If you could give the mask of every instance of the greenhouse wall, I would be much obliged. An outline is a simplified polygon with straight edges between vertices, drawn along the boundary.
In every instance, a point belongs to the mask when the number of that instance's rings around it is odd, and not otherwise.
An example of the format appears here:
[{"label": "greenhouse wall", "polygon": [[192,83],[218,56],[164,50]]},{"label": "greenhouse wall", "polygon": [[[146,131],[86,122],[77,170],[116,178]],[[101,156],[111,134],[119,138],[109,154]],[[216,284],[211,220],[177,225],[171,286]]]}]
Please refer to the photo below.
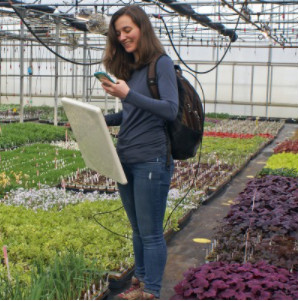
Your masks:
[{"label": "greenhouse wall", "polygon": [[[208,73],[222,57],[226,49],[225,47],[182,47],[178,49],[185,63],[192,69],[205,74],[198,74],[197,78],[203,87],[206,105],[206,112],[228,113],[234,115],[240,115],[287,118],[298,118],[297,104],[298,96],[297,84],[298,80],[297,49],[265,48],[241,48],[237,47],[229,49],[222,63],[212,71]],[[23,78],[24,84],[24,105],[46,105],[53,106],[55,102],[55,56],[42,46],[26,44],[24,48],[24,74]],[[93,77],[93,73],[104,68],[100,65],[95,65],[86,68],[87,80],[83,83],[83,78],[84,71],[82,66],[75,65],[59,59],[58,82],[58,105],[62,97],[70,97],[88,101],[107,109],[113,108],[117,102],[114,98],[106,97],[98,81]],[[20,103],[20,86],[21,80],[20,45],[16,42],[1,46],[1,79],[0,104]],[[61,47],[61,54],[70,59],[83,59],[83,49],[71,50]],[[90,49],[88,53],[88,62],[100,60],[103,52]],[[203,99],[203,94],[196,80],[188,72],[183,73],[195,87]],[[175,63],[179,63],[176,55],[170,46],[165,46],[167,53],[174,59]],[[32,65],[33,75],[29,76],[26,69]],[[183,70],[187,70],[184,64],[180,63]]]}]

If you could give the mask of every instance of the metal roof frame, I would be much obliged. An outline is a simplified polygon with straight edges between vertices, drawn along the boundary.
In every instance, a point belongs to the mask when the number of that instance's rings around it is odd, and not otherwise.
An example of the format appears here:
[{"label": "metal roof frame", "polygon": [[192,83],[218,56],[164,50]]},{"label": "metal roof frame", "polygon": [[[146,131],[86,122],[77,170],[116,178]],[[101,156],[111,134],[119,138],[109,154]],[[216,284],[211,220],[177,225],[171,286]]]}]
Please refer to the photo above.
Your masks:
[{"label": "metal roof frame", "polygon": [[[242,0],[238,1],[232,0],[217,0],[213,1],[201,0],[186,1],[166,0],[158,1],[154,0],[138,1],[134,0],[110,1],[104,0],[99,4],[90,0],[77,1],[67,0],[57,4],[52,1],[40,0],[39,3],[27,1],[20,1],[0,0],[0,14],[3,18],[1,25],[3,29],[0,38],[18,39],[18,29],[15,33],[8,24],[6,25],[4,19],[9,18],[16,19],[16,28],[19,18],[15,11],[24,12],[24,17],[29,24],[34,24],[34,29],[49,26],[50,31],[54,31],[54,25],[56,21],[61,23],[61,31],[62,45],[68,42],[62,38],[68,34],[75,34],[79,32],[86,32],[93,45],[99,44],[103,45],[105,37],[101,35],[96,35],[88,32],[85,21],[77,18],[78,10],[84,8],[89,8],[109,16],[121,6],[136,3],[143,6],[147,13],[151,16],[159,16],[165,20],[174,43],[192,46],[226,46],[232,39],[231,47],[253,46],[293,48],[298,47],[298,30],[297,17],[298,9],[297,2],[292,0],[259,0]],[[164,44],[169,44],[169,38],[160,19],[152,19],[153,26]],[[45,43],[52,44],[53,40],[49,37],[41,37]],[[34,38],[28,31],[26,36]],[[45,18],[49,18],[50,22],[45,22]],[[238,27],[235,25],[239,19]]]}]

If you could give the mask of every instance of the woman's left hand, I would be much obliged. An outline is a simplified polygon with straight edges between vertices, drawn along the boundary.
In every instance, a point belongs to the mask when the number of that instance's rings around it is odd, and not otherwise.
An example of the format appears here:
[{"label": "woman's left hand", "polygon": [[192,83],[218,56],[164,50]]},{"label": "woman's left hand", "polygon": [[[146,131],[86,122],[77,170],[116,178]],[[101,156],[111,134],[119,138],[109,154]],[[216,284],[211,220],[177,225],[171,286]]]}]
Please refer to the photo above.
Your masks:
[{"label": "woman's left hand", "polygon": [[102,88],[109,94],[113,96],[118,97],[122,99],[126,98],[127,94],[128,94],[130,89],[126,82],[122,80],[117,80],[117,82],[116,83],[112,83],[112,82],[105,78],[104,78],[101,80],[102,84]]}]

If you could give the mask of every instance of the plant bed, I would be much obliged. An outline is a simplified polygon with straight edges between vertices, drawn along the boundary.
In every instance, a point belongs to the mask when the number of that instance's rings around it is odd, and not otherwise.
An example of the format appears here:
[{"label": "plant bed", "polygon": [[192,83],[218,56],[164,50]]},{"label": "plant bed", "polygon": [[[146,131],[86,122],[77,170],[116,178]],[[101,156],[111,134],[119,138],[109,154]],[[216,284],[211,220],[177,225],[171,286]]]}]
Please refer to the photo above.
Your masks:
[{"label": "plant bed", "polygon": [[[19,123],[20,121],[20,117],[15,117],[17,118],[7,119],[1,119],[0,117],[0,122],[5,124],[8,123]],[[26,117],[24,117],[23,120],[23,122],[31,122],[38,121],[38,118],[30,117],[32,118]]]},{"label": "plant bed", "polygon": [[288,177],[298,178],[298,171],[295,169],[282,168],[276,169],[267,168],[263,168],[258,174],[258,177],[261,177],[267,175],[272,175]]},{"label": "plant bed", "polygon": [[87,289],[82,290],[82,291],[79,298],[81,300],[103,300],[109,295],[110,291],[109,286],[108,275],[104,274],[98,281],[91,281],[92,284],[89,285]]},{"label": "plant bed", "polygon": [[[60,140],[65,140],[65,128],[56,127],[49,125],[28,122],[25,123],[0,124],[1,129],[0,134],[0,149],[4,150],[13,148],[21,146],[27,144],[41,142],[48,142]],[[73,138],[72,133],[69,133],[69,136]]]},{"label": "plant bed", "polygon": [[212,181],[215,185],[215,187],[219,186],[230,174],[233,168],[234,167],[227,164],[222,164],[219,162],[212,164],[202,163],[198,164],[191,161],[176,161],[175,166],[174,173],[172,179],[171,188],[176,188],[181,190],[185,190],[191,186],[195,189],[199,188],[202,190],[207,191],[211,185]]},{"label": "plant bed", "polygon": [[265,300],[298,300],[298,277],[297,273],[292,273],[285,269],[266,264],[262,261],[255,264],[247,263],[243,264],[235,263],[215,262],[203,265],[199,267],[190,269],[184,273],[184,279],[174,287],[176,294],[170,299],[175,300]]},{"label": "plant bed", "polygon": [[110,273],[109,276],[108,281],[109,279],[109,289],[119,289],[124,287],[131,279],[134,273],[135,269],[134,265],[126,269],[122,270],[122,271]]},{"label": "plant bed", "polygon": [[290,153],[298,154],[298,139],[295,139],[291,140],[286,140],[281,143],[274,148],[274,153],[281,153],[285,152],[287,153],[292,152]]},{"label": "plant bed", "polygon": [[184,215],[184,216],[179,219],[178,222],[179,228],[181,229],[187,224],[195,210],[196,209],[191,209],[185,214]]},{"label": "plant bed", "polygon": [[82,190],[86,192],[98,191],[102,193],[114,193],[118,191],[117,184],[114,180],[108,178],[94,171],[87,168],[85,168],[77,172],[72,173],[63,179],[60,184],[60,187],[64,186],[63,187],[69,190],[73,190],[77,191]]},{"label": "plant bed", "polygon": [[[44,124],[54,125],[54,121],[52,120],[48,120],[38,119],[39,123]],[[67,120],[65,121],[58,121],[57,124],[59,126],[67,126],[68,122]]]},{"label": "plant bed", "polygon": [[6,194],[4,198],[0,199],[0,203],[11,206],[21,206],[27,209],[31,209],[35,211],[42,210],[47,211],[53,209],[58,210],[63,210],[66,206],[79,204],[86,200],[90,202],[95,202],[101,200],[103,201],[108,200],[119,200],[119,196],[117,195],[100,194],[95,192],[85,194],[81,191],[77,192],[67,191],[63,189],[59,189],[55,187],[51,187],[44,185],[40,189],[36,188],[26,189],[20,188],[13,190]]},{"label": "plant bed", "polygon": [[[265,260],[272,264],[294,270],[297,270],[297,221],[298,199],[298,184],[296,179],[276,176],[265,176],[265,177],[253,180],[249,182],[245,190],[240,194],[231,207],[230,211],[219,226],[215,237],[217,241],[217,246],[212,258],[218,257],[220,261],[234,261],[243,262],[244,260],[252,262],[256,262],[260,260]],[[274,243],[275,241],[286,242],[285,244]]]},{"label": "plant bed", "polygon": [[27,279],[23,279],[21,274],[13,279],[7,275],[0,264],[0,299],[5,300],[11,299],[22,300],[66,300],[91,299],[100,296],[106,295],[107,287],[105,279],[106,274],[104,270],[97,269],[94,264],[87,261],[82,254],[70,251],[65,254],[57,254],[51,264],[45,265],[40,261],[36,261],[33,265]]},{"label": "plant bed", "polygon": [[[127,268],[133,266],[132,245],[130,238],[130,226],[124,209],[115,210],[121,208],[121,201],[110,195],[105,195],[106,199],[101,195],[95,193],[89,194],[67,192],[61,189],[47,187],[43,189],[21,190],[11,192],[0,202],[0,245],[7,245],[10,263],[11,277],[17,279],[28,284],[30,272],[36,259],[40,260],[45,267],[52,263],[56,253],[63,254],[70,249],[76,252],[82,252],[87,263],[95,261],[97,269],[114,275],[114,278],[123,277],[123,273],[128,273]],[[167,229],[177,228],[178,220],[186,210],[179,208],[172,216]],[[126,237],[119,237],[105,230],[97,224],[97,222],[109,229]],[[175,203],[166,209],[166,219]],[[5,271],[5,266],[0,262],[0,274]],[[90,293],[86,290],[84,294],[91,295],[93,289],[89,287]],[[114,211],[113,215],[102,213]]]},{"label": "plant bed", "polygon": [[92,300],[105,300],[110,293],[110,289],[108,288],[103,291],[100,291],[100,290],[96,292],[96,293],[92,295]]},{"label": "plant bed", "polygon": [[[227,183],[233,167],[226,164],[220,164],[219,162],[212,165],[195,163],[191,161],[175,161],[175,167],[170,189],[179,189],[184,191],[192,185],[194,189],[199,188],[203,190],[209,190],[208,188],[211,182],[215,182],[215,190],[220,186]],[[86,168],[80,170],[80,172],[74,172],[63,179],[59,185],[59,187],[63,187],[69,190],[79,191],[82,190],[86,192],[98,191],[102,193],[114,193],[118,191],[118,189],[115,181]],[[196,172],[198,168],[200,172]],[[197,174],[196,178],[193,177]]]},{"label": "plant bed", "polygon": [[206,136],[203,138],[203,142],[201,154],[201,163],[206,163],[210,164],[215,163],[218,161],[225,164],[231,165],[237,168],[247,161],[251,154],[261,149],[266,139],[262,137],[256,136],[250,139],[231,138],[227,138],[207,137]]},{"label": "plant bed", "polygon": [[[265,138],[274,139],[272,138],[276,137],[279,131],[283,126],[285,122],[279,121],[280,122],[266,121],[262,121],[260,122],[257,118],[255,121],[249,120],[239,121],[241,120],[230,120],[224,119],[214,127],[211,129],[216,135],[217,131],[220,136],[222,133],[225,135],[233,134],[234,135],[240,134],[238,135],[244,135],[244,138],[250,135],[259,135]],[[208,126],[205,130],[206,134],[211,130]]]},{"label": "plant bed", "polygon": [[175,233],[176,232],[172,229],[168,229],[168,230],[164,232],[164,238],[167,244],[170,240],[171,240]]},{"label": "plant bed", "polygon": [[[95,214],[101,212],[106,212],[121,206],[120,201],[112,200],[95,200],[91,202],[82,197],[81,203],[60,208],[55,206],[46,211],[39,209],[34,210],[25,208],[22,205],[17,207],[0,204],[0,228],[1,234],[0,241],[0,245],[7,245],[10,262],[14,263],[11,267],[11,271],[12,277],[19,277],[24,280],[28,278],[28,269],[23,267],[31,267],[36,259],[40,260],[45,265],[50,264],[57,253],[63,254],[69,249],[83,253],[85,258],[89,263],[96,259],[96,265],[99,270],[114,271],[119,271],[122,266],[133,264],[131,240],[112,235],[108,231],[104,231],[96,222],[94,218]],[[113,213],[113,219],[107,215],[95,218],[102,224],[113,231],[129,237],[130,227],[124,209]],[[22,229],[21,233],[19,230],[20,226]]]},{"label": "plant bed", "polygon": [[265,166],[265,168],[278,169],[283,168],[294,169],[298,171],[298,154],[290,153],[278,153],[269,157]]},{"label": "plant bed", "polygon": [[85,166],[84,162],[79,151],[60,149],[47,144],[33,144],[35,145],[26,146],[10,151],[0,153],[2,166],[0,176],[0,187],[1,189],[0,196],[9,191],[20,187],[29,188],[40,188],[43,184],[55,186],[59,183],[60,178]]}]

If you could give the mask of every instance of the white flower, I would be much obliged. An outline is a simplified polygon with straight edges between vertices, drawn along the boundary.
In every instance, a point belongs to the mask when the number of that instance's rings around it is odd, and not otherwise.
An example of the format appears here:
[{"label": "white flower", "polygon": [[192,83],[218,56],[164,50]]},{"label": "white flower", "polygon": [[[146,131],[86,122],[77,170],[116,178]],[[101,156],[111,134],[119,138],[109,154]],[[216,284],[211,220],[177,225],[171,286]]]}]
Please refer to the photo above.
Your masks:
[{"label": "white flower", "polygon": [[36,211],[37,209],[41,209],[47,211],[53,207],[60,208],[57,210],[61,210],[69,204],[77,204],[87,200],[91,202],[102,200],[115,200],[119,199],[118,193],[110,194],[101,194],[97,192],[83,194],[82,192],[66,191],[63,189],[42,185],[41,189],[28,189],[20,188],[11,192],[7,193],[4,199],[0,200],[0,202],[7,205],[18,206],[23,206],[28,209],[32,209]]}]

